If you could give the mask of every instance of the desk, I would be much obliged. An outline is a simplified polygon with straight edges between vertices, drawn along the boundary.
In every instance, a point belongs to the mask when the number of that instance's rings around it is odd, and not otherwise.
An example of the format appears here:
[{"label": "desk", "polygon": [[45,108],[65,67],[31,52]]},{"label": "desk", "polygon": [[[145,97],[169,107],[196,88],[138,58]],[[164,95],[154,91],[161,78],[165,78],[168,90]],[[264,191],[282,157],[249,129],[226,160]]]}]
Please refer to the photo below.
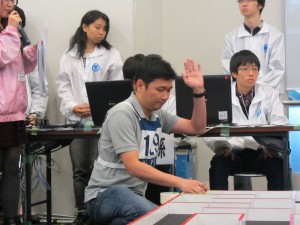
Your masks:
[{"label": "desk", "polygon": [[[99,138],[99,135],[97,134],[98,130],[93,130],[88,132],[81,130],[69,130],[67,131],[47,131],[39,132],[38,131],[36,135],[32,135],[30,131],[28,131],[28,142],[25,146],[25,168],[26,192],[25,199],[26,225],[31,225],[31,162],[27,159],[30,155],[29,142],[33,141],[50,140],[68,139],[83,138]],[[295,131],[300,129],[296,129],[292,126],[276,126],[274,127],[231,127],[227,128],[230,136],[265,136],[278,137],[283,140],[284,144],[288,147],[288,137],[289,131]],[[289,158],[287,152],[284,152],[283,157],[284,184],[285,190],[289,190]],[[47,224],[50,225],[51,223],[51,190],[47,190]],[[200,137],[220,136],[222,128],[215,128],[210,130]],[[47,168],[46,173],[48,182],[51,187],[51,168]],[[46,153],[46,159],[47,163],[51,163],[51,150]]]},{"label": "desk", "polygon": [[[28,141],[25,145],[25,204],[25,208],[24,212],[26,212],[25,217],[25,225],[31,225],[31,177],[31,159],[30,142],[36,141],[51,140],[75,139],[99,138],[98,129],[94,129],[91,131],[85,131],[81,129],[75,129],[73,130],[69,130],[57,131],[53,130],[47,131],[39,131],[32,133],[29,129],[27,132]],[[37,203],[40,204],[46,202],[47,210],[47,225],[51,225],[52,205],[51,190],[47,190],[46,197],[46,201],[41,202]],[[51,188],[51,167],[49,166],[46,169],[46,174],[47,182]],[[51,150],[48,150],[45,152],[47,165],[51,165]]]},{"label": "desk", "polygon": [[[222,129],[228,129],[228,136],[239,136],[268,137],[266,136],[272,137],[276,137],[281,139],[286,147],[286,149],[289,149],[289,144],[288,139],[289,131],[296,131],[300,129],[293,126],[273,126],[271,127],[239,127],[219,128],[215,128],[210,130],[201,137],[213,137],[220,136]],[[283,155],[283,168],[284,190],[289,190],[290,179],[289,172],[289,156],[287,151],[284,151],[282,157]]]}]

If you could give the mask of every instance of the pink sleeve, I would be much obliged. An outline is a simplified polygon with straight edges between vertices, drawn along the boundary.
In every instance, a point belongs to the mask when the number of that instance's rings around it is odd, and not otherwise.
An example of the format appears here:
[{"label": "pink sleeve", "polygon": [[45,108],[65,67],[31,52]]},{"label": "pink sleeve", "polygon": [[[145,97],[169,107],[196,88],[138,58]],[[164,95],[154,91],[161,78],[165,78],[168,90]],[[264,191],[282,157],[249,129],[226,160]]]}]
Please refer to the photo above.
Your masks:
[{"label": "pink sleeve", "polygon": [[26,74],[30,73],[31,72],[36,68],[37,60],[37,50],[36,46],[29,46],[25,48],[23,54],[24,72]]},{"label": "pink sleeve", "polygon": [[2,68],[13,61],[19,56],[20,48],[20,40],[18,32],[16,28],[11,26],[7,26],[0,34],[0,68]]}]

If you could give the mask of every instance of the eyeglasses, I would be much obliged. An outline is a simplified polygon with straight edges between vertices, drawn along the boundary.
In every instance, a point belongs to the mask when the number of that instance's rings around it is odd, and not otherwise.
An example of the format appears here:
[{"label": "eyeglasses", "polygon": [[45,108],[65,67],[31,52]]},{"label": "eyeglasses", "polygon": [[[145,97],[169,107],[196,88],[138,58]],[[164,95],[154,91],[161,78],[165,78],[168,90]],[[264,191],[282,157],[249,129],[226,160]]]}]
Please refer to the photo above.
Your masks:
[{"label": "eyeglasses", "polygon": [[257,0],[238,0],[237,2],[240,4],[245,2],[248,3],[257,2]]},{"label": "eyeglasses", "polygon": [[250,72],[250,70],[254,73],[258,73],[259,71],[258,67],[256,66],[251,66],[253,67],[247,66],[241,66],[237,69],[243,72]]}]

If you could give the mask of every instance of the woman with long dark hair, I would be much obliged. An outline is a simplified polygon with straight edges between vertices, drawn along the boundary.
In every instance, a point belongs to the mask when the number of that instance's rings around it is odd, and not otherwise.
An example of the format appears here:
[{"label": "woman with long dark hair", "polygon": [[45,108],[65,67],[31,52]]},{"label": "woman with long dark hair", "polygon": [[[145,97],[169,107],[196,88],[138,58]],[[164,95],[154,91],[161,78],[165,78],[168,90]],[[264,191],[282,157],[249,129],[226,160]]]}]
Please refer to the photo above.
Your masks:
[{"label": "woman with long dark hair", "polygon": [[37,60],[37,46],[28,46],[25,50],[21,50],[21,43],[17,27],[22,21],[19,15],[15,10],[11,11],[14,1],[10,0],[0,0],[0,20],[4,18],[8,18],[7,26],[3,26],[0,22],[0,169],[2,172],[2,199],[4,218],[4,225],[12,225],[16,224],[16,220],[18,208],[20,188],[19,166],[19,162],[22,146],[26,140],[26,133],[25,112],[27,105],[27,96],[25,75],[34,70]]},{"label": "woman with long dark hair", "polygon": [[[123,64],[119,52],[114,48],[110,44],[106,39],[110,28],[109,19],[107,15],[97,10],[93,10],[86,13],[82,18],[80,25],[71,39],[69,49],[63,55],[60,62],[60,70],[57,79],[58,94],[62,101],[60,109],[63,115],[66,119],[68,123],[85,123],[92,120],[90,109],[85,86],[85,82],[111,80],[118,80],[123,79],[122,66]],[[84,190],[88,183],[92,169],[93,163],[97,156],[97,150],[98,140],[94,139],[74,139],[69,148],[73,170],[73,181],[76,205],[78,209],[77,217],[72,224],[79,225],[84,224],[88,218],[84,205]]]}]

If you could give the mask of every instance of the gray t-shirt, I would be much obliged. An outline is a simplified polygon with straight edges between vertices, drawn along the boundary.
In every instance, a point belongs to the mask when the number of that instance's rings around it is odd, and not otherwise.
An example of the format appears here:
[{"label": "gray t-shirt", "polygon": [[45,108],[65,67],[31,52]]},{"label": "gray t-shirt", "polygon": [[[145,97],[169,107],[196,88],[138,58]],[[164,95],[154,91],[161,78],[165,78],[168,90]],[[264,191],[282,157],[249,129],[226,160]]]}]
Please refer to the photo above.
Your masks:
[{"label": "gray t-shirt", "polygon": [[[98,146],[99,156],[95,163],[89,183],[85,191],[85,202],[86,202],[96,197],[98,192],[102,192],[113,185],[122,185],[130,188],[137,193],[144,196],[147,185],[146,182],[130,175],[126,170],[118,154],[135,150],[139,150],[141,138],[142,138],[142,131],[140,125],[140,119],[145,117],[142,108],[134,94],[132,93],[130,97],[125,101],[118,104],[108,111],[105,121],[102,127],[102,131]],[[158,117],[162,128],[162,132],[169,133],[179,117],[170,114],[163,110],[157,110],[150,115],[150,120],[155,121]]]}]

